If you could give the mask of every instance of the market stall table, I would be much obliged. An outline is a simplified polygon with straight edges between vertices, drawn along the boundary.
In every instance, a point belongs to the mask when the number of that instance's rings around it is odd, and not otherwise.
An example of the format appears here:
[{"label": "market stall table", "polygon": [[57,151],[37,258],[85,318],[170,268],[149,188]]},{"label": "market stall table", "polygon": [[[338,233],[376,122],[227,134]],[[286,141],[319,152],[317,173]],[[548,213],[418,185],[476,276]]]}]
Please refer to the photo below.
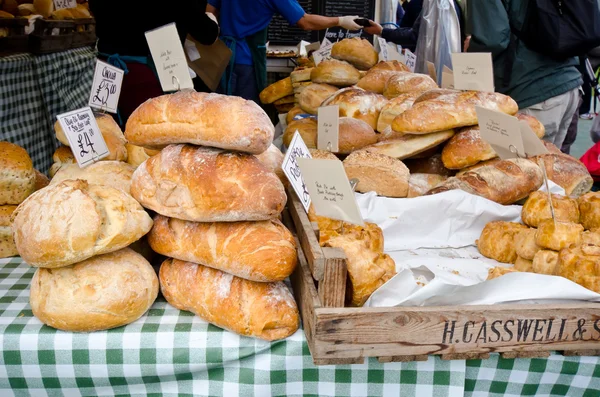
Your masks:
[{"label": "market stall table", "polygon": [[494,355],[488,360],[447,361],[431,356],[424,362],[382,364],[371,358],[359,365],[314,366],[302,330],[286,340],[272,343],[239,336],[208,324],[196,316],[173,308],[160,297],[146,316],[127,326],[107,331],[83,334],[58,331],[44,325],[33,316],[29,304],[29,286],[35,270],[17,258],[0,259],[0,344],[2,351],[0,358],[0,395],[144,395],[154,393],[165,395],[244,395],[276,396],[313,395],[330,396],[403,395],[470,396],[539,394],[545,395],[594,396],[600,394],[600,360],[596,357],[565,357],[555,354],[546,359],[528,359],[506,360]]}]

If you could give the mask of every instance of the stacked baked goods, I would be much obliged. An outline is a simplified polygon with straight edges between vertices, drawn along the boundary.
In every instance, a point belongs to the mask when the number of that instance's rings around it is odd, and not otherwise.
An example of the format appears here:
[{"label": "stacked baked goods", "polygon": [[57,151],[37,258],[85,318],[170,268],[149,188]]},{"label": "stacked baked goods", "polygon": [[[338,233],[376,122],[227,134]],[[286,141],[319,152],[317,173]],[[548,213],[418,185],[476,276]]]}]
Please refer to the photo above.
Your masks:
[{"label": "stacked baked goods", "polygon": [[[153,250],[168,257],[161,265],[159,276],[161,290],[167,301],[176,308],[193,312],[210,323],[243,335],[272,340],[288,337],[299,327],[299,315],[294,299],[283,281],[293,271],[297,261],[296,245],[293,236],[278,219],[287,199],[283,185],[273,170],[281,158],[271,147],[275,129],[265,112],[252,101],[222,95],[183,91],[154,98],[140,105],[128,120],[125,135],[129,143],[152,149],[163,148],[159,153],[143,162],[133,173],[130,193],[145,207],[157,213],[148,240]],[[265,165],[253,155],[262,156]]]}]

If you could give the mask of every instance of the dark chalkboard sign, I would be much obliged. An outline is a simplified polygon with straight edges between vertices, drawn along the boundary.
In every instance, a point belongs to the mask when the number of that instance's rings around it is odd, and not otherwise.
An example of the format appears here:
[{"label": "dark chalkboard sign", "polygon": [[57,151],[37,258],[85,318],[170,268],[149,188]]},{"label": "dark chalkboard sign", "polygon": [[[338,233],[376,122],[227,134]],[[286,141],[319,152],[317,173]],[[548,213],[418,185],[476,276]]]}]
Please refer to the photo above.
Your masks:
[{"label": "dark chalkboard sign", "polygon": [[[318,40],[318,32],[305,31],[296,26],[291,26],[285,18],[278,14],[273,17],[268,29],[267,38],[270,44],[281,45],[297,45],[302,40],[312,43]],[[318,14],[318,0],[298,0],[298,2],[307,13],[312,14]]]}]

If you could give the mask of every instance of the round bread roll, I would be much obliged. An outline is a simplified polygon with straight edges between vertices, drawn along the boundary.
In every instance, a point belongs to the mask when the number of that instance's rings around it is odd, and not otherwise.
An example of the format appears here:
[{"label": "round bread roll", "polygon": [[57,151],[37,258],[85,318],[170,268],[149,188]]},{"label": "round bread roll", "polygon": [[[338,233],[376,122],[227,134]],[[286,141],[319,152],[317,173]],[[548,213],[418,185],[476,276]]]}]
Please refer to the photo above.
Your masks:
[{"label": "round bread roll", "polygon": [[370,69],[370,71],[377,70],[382,70],[403,71],[410,71],[410,69],[404,64],[398,61],[394,60],[392,61],[382,61],[378,63]]},{"label": "round bread roll", "polygon": [[371,43],[364,39],[357,37],[352,38],[347,38],[337,42],[331,47],[331,57],[340,60],[348,62],[358,69],[361,70],[368,70],[374,66],[378,61],[378,54]]},{"label": "round bread roll", "polygon": [[4,258],[11,257],[19,255],[18,254],[13,238],[10,217],[17,207],[16,205],[2,205],[0,208],[0,258]]},{"label": "round bread roll", "polygon": [[341,61],[334,59],[321,61],[311,72],[311,81],[314,83],[320,83],[329,84],[340,87],[345,87],[355,85],[360,80],[360,74],[357,69],[345,61]]},{"label": "round bread roll", "polygon": [[49,185],[50,181],[48,177],[36,169],[35,170],[35,191],[37,191]]},{"label": "round bread roll", "polygon": [[309,149],[312,158],[315,159],[336,160],[338,160],[338,157],[334,154],[328,151],[324,150],[313,149]]},{"label": "round bread roll", "polygon": [[574,282],[581,283],[583,277],[588,276],[599,276],[598,271],[600,268],[600,256],[594,255],[589,255],[584,253],[581,246],[571,246],[560,251],[559,256],[559,262],[557,268],[557,275],[564,277]]},{"label": "round bread roll", "polygon": [[318,109],[325,100],[338,91],[338,88],[327,84],[312,84],[303,89],[299,96],[299,105],[303,111],[310,114],[317,115]]},{"label": "round bread roll", "polygon": [[393,135],[393,130],[391,129],[391,125],[395,117],[407,110],[413,105],[415,99],[418,97],[419,93],[409,93],[405,94],[402,94],[397,97],[392,99],[384,105],[380,113],[377,124],[377,131],[388,134],[388,136],[398,137],[399,135]]},{"label": "round bread roll", "polygon": [[538,138],[542,139],[545,134],[545,128],[543,124],[535,117],[531,115],[521,113],[517,113],[515,116],[521,121],[525,121],[534,132]]},{"label": "round bread roll", "polygon": [[349,117],[359,119],[368,123],[374,131],[377,127],[377,123],[381,110],[387,101],[383,96],[354,87],[341,90],[323,102],[321,106],[339,105],[340,117]]},{"label": "round bread roll", "polygon": [[84,180],[91,184],[109,186],[120,190],[130,195],[131,179],[135,168],[128,163],[117,161],[101,161],[90,165],[84,168],[80,168],[77,164],[69,164],[62,167],[52,179],[51,184],[54,185],[62,182],[66,180]]},{"label": "round bread roll", "polygon": [[266,104],[270,104],[289,95],[293,95],[293,89],[292,82],[290,77],[287,77],[268,86],[259,94],[259,98],[262,103]]},{"label": "round bread roll", "polygon": [[300,106],[296,104],[287,114],[286,119],[287,124],[289,125],[294,119],[296,115],[303,114],[304,112]]},{"label": "round bread roll", "polygon": [[428,75],[408,72],[398,72],[387,80],[383,93],[386,98],[394,98],[401,94],[411,92],[422,92],[438,88],[438,87],[434,80],[430,77]]},{"label": "round bread roll", "polygon": [[308,149],[317,147],[317,132],[318,126],[316,118],[304,118],[302,119],[293,121],[289,123],[283,135],[283,144],[288,148],[291,142],[296,131],[298,131]]},{"label": "round bread roll", "polygon": [[407,197],[409,198],[418,197],[422,196],[430,190],[435,187],[442,182],[448,178],[442,175],[419,173],[411,173],[409,181],[409,188]]},{"label": "round bread roll", "polygon": [[586,230],[592,230],[600,228],[600,192],[590,192],[578,198],[577,202],[578,202],[580,214],[580,219],[581,223]]},{"label": "round bread roll", "polygon": [[35,191],[36,176],[32,161],[26,150],[19,146],[5,141],[0,141],[0,205],[4,205],[8,204],[15,205],[19,204]]},{"label": "round bread roll", "polygon": [[515,262],[514,266],[514,270],[522,272],[533,272],[533,264],[532,260],[528,260],[518,256]]},{"label": "round bread roll", "polygon": [[[545,192],[537,191],[530,194],[522,209],[522,219],[525,224],[532,227],[538,227],[539,223],[543,220],[552,218],[551,209],[548,200],[548,194]],[[575,223],[579,223],[580,214],[577,201],[568,197],[552,194],[552,202],[554,210],[555,219],[558,221]]]},{"label": "round bread roll", "polygon": [[379,94],[383,94],[386,84],[390,78],[396,74],[405,72],[399,72],[394,70],[376,69],[371,69],[365,76],[361,78],[357,84],[357,86],[367,91],[373,92]]},{"label": "round bread roll", "polygon": [[49,176],[52,178],[64,165],[69,164],[75,164],[76,162],[75,158],[69,146],[59,146],[56,150],[53,155],[53,160],[54,162],[51,167],[49,171]]},{"label": "round bread roll", "polygon": [[536,234],[536,244],[543,248],[558,251],[564,248],[568,247],[572,244],[579,245],[581,241],[581,234],[584,230],[582,225],[568,222],[554,221],[551,219],[546,219],[539,222]]},{"label": "round bread roll", "polygon": [[514,263],[517,258],[514,241],[515,235],[521,231],[528,230],[526,226],[517,223],[500,221],[494,221],[487,224],[484,228],[479,239],[475,242],[481,254],[488,258],[496,260],[503,263]]},{"label": "round bread roll", "polygon": [[151,306],[158,296],[159,282],[153,267],[140,255],[130,249],[126,248],[118,251],[97,256],[68,267],[52,270],[41,268],[37,270],[31,282],[30,303],[34,315],[46,325],[61,330],[75,332],[91,332],[119,327],[137,321]]},{"label": "round bread roll", "polygon": [[428,158],[423,158],[417,159],[413,158],[404,160],[403,161],[410,170],[411,174],[416,173],[436,174],[448,177],[453,175],[453,171],[450,170],[445,167],[441,159],[441,154],[435,154]]},{"label": "round bread roll", "polygon": [[126,145],[127,155],[127,163],[132,166],[136,168],[142,163],[150,157],[146,152],[145,148],[127,143]]},{"label": "round bread roll", "polygon": [[152,220],[138,202],[122,191],[108,186],[93,185],[81,180],[71,180],[49,186],[33,194],[17,208],[13,215],[13,231],[16,247],[23,260],[33,267],[56,268],[71,265],[97,255],[119,250],[139,239],[149,231],[152,226]]},{"label": "round bread roll", "polygon": [[567,196],[576,198],[590,191],[593,184],[593,180],[585,165],[578,160],[568,155],[562,154],[546,154],[533,157],[532,160],[542,167],[542,160],[546,169],[546,173],[548,178],[563,188]]},{"label": "round bread roll", "polygon": [[460,129],[456,135],[451,138],[442,151],[442,160],[447,168],[459,170],[472,166],[480,162],[492,159],[497,157],[496,153],[490,145],[486,141],[481,138],[479,126]]},{"label": "round bread roll", "polygon": [[518,256],[529,261],[533,260],[533,258],[538,251],[542,249],[540,246],[535,243],[535,235],[538,230],[532,229],[529,229],[521,231],[515,235],[515,250]]},{"label": "round bread roll", "polygon": [[532,262],[532,268],[533,272],[539,274],[552,275],[556,275],[558,266],[559,256],[558,252],[550,250],[539,250],[535,255]]},{"label": "round bread roll", "polygon": [[401,161],[391,157],[379,154],[362,151],[358,151],[350,154],[343,162],[344,168],[349,179],[357,178],[360,181],[356,187],[356,191],[365,193],[371,191],[375,192],[381,196],[402,198],[408,196],[409,179],[410,175],[408,169]]},{"label": "round bread roll", "polygon": [[264,152],[256,156],[258,160],[270,170],[275,173],[283,184],[287,186],[288,181],[282,169],[283,159],[284,161],[284,156],[282,152],[275,145],[271,144],[271,146]]}]

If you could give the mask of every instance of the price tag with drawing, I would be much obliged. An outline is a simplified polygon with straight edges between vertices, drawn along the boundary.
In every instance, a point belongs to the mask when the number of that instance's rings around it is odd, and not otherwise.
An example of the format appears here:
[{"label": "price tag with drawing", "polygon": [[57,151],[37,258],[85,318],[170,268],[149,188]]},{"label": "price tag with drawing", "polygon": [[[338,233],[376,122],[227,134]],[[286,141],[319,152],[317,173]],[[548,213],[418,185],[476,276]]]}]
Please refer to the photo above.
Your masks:
[{"label": "price tag with drawing", "polygon": [[88,104],[91,107],[108,111],[113,113],[117,113],[117,109],[124,72],[120,69],[97,59],[92,87]]},{"label": "price tag with drawing", "polygon": [[332,152],[339,152],[339,106],[337,105],[318,107],[318,131],[317,148],[321,150],[326,150]]},{"label": "price tag with drawing", "polygon": [[328,160],[299,158],[298,162],[314,207],[316,214],[334,219],[348,222],[353,224],[364,225],[364,223],[355,196],[341,161],[337,160]]},{"label": "price tag with drawing", "polygon": [[333,45],[331,42],[330,44],[323,46],[319,49],[317,50],[313,53],[313,57],[315,65],[316,66],[322,62],[324,60],[330,58],[331,52]]},{"label": "price tag with drawing", "polygon": [[285,155],[284,160],[282,165],[282,169],[287,178],[290,182],[295,192],[299,198],[306,212],[308,213],[311,201],[305,182],[298,164],[298,158],[312,158],[310,152],[303,141],[297,129]]},{"label": "price tag with drawing", "polygon": [[417,56],[409,50],[405,48],[404,52],[405,58],[405,63],[411,72],[415,71]]},{"label": "price tag with drawing", "polygon": [[489,92],[494,92],[494,79],[492,59],[491,53],[452,53],[452,63],[454,74],[454,85],[456,89],[465,90],[473,90]]},{"label": "price tag with drawing", "polygon": [[387,42],[383,37],[377,36],[377,38],[379,45],[380,49],[379,54],[379,61],[388,61],[389,59],[388,47]]},{"label": "price tag with drawing", "polygon": [[90,107],[86,107],[58,115],[57,118],[68,140],[72,151],[79,166],[83,168],[109,155],[109,151],[97,124],[96,120]]},{"label": "price tag with drawing", "polygon": [[176,27],[174,22],[153,30],[147,31],[145,35],[158,75],[161,85],[163,91],[168,92],[177,91],[189,88],[193,88],[193,83],[190,75],[186,58]]},{"label": "price tag with drawing", "polygon": [[53,0],[54,5],[54,9],[56,10],[68,8],[74,8],[78,5],[76,0]]}]

